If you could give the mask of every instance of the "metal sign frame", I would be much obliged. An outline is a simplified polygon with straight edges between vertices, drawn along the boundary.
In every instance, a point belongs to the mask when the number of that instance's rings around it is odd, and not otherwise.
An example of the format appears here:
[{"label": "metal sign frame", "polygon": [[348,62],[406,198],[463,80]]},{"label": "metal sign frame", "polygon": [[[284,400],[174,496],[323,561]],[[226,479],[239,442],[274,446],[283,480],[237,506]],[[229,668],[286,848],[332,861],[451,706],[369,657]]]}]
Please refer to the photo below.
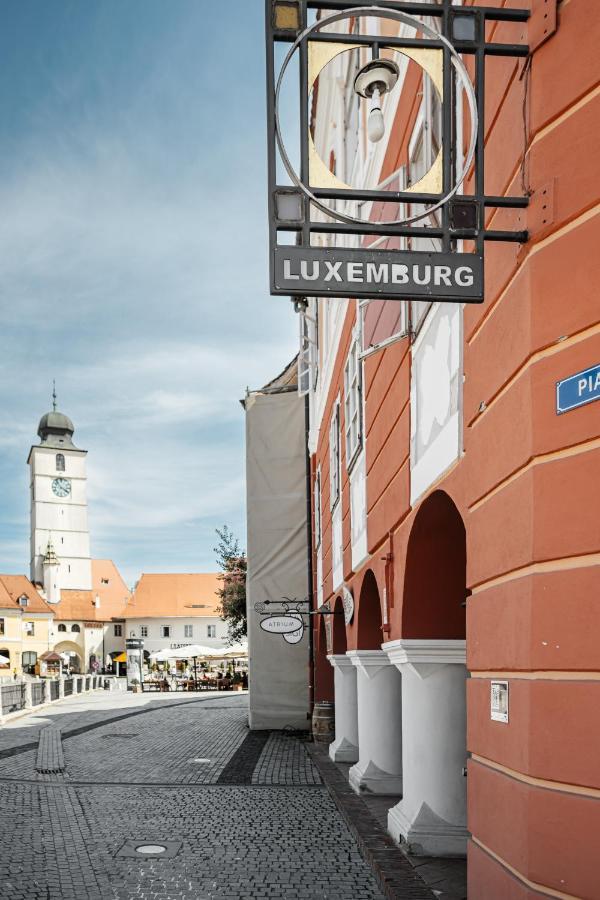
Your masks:
[{"label": "metal sign frame", "polygon": [[[420,299],[473,303],[483,302],[483,265],[485,241],[527,242],[528,232],[486,228],[486,210],[497,208],[520,209],[528,207],[528,196],[495,196],[484,193],[485,60],[487,56],[528,57],[529,47],[525,44],[508,44],[486,41],[487,22],[527,22],[530,10],[493,7],[453,6],[451,0],[439,0],[437,6],[409,0],[265,0],[266,16],[269,241],[270,259],[270,290],[273,295],[405,300]],[[308,114],[309,92],[309,41],[371,47],[375,59],[381,46],[397,50],[412,48],[439,49],[442,53],[442,181],[440,193],[426,193],[311,186],[309,174],[310,142]],[[456,195],[456,145],[454,71],[458,54],[472,55],[474,62],[474,99],[477,115],[473,149],[473,192]],[[275,72],[275,45],[284,42],[299,54],[300,164],[297,178],[286,164],[277,115],[280,74]],[[386,37],[323,31],[308,26],[308,10],[316,10],[338,22],[343,14],[391,16],[403,22],[410,15],[423,36],[433,33],[418,17],[436,17],[441,25],[437,37]],[[315,221],[310,213],[315,200],[322,212],[326,200],[405,204],[425,204],[430,210],[439,208],[440,222],[434,226],[409,220],[398,223],[360,221],[328,210],[329,221]],[[432,238],[440,240],[441,252],[369,250],[368,246],[349,249],[313,246],[312,236],[317,234],[393,237]],[[277,160],[284,161],[294,186],[277,183]],[[283,219],[278,200],[286,195],[296,209],[295,215]],[[473,252],[457,252],[457,241],[472,241]],[[283,233],[295,233],[295,246],[279,243]]]}]

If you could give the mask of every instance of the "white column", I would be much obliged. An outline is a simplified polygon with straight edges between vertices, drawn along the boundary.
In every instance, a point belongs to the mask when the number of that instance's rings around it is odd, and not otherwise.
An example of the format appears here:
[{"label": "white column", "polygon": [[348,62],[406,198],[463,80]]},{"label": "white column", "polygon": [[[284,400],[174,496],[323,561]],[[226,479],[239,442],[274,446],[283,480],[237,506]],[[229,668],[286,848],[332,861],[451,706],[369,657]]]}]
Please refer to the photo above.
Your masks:
[{"label": "white column", "polygon": [[357,671],[352,661],[346,654],[335,654],[327,657],[334,669],[335,721],[335,741],[329,745],[329,756],[335,762],[355,763],[359,758],[358,747],[357,673]]},{"label": "white column", "polygon": [[388,812],[388,830],[394,839],[406,841],[415,855],[438,856],[464,855],[466,851],[466,781],[463,771],[466,761],[466,687],[465,640],[414,640],[402,639],[385,644],[384,648],[393,664],[400,670],[402,678],[403,794],[401,801]]},{"label": "white column", "polygon": [[29,680],[24,682],[25,691],[24,708],[27,709],[32,709],[33,705],[32,700],[32,684]]},{"label": "white column", "polygon": [[348,651],[348,655],[357,669],[357,690],[359,757],[358,762],[350,769],[349,778],[350,785],[357,793],[363,791],[381,794],[402,794],[402,742],[401,677],[382,650]]},{"label": "white column", "polygon": [[65,695],[64,692],[64,686],[65,678],[61,675],[58,680],[59,684],[59,694],[58,699],[63,699]]}]

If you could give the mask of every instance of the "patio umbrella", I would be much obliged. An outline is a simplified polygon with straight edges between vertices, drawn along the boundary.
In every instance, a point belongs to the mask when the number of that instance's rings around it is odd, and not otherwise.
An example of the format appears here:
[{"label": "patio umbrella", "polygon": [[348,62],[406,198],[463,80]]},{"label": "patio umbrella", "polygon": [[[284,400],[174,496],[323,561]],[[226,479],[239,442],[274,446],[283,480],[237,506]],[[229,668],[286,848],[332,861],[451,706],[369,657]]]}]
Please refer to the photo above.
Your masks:
[{"label": "patio umbrella", "polygon": [[225,658],[247,658],[248,654],[248,645],[247,641],[243,641],[234,644],[224,649],[223,654]]}]

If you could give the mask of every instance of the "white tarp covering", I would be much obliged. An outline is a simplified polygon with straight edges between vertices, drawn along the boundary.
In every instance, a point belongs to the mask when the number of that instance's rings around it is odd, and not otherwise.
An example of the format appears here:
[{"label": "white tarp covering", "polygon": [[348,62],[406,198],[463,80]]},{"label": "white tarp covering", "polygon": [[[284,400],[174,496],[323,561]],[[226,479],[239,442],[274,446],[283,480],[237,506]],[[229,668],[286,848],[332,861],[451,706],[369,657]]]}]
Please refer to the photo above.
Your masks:
[{"label": "white tarp covering", "polygon": [[297,643],[288,643],[281,634],[270,634],[260,628],[261,615],[253,609],[258,601],[281,601],[282,597],[306,599],[308,590],[306,499],[306,453],[304,400],[294,391],[279,393],[251,393],[246,400],[246,447],[248,562],[247,589],[250,687],[250,728],[257,729],[292,727],[308,728],[308,628]]}]

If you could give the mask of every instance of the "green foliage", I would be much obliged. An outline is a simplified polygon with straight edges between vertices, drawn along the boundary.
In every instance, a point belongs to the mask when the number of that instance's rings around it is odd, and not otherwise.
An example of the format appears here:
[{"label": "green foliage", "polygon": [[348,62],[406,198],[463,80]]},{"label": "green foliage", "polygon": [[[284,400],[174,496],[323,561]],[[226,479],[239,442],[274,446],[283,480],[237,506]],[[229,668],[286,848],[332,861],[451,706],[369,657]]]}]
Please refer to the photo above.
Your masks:
[{"label": "green foliage", "polygon": [[214,549],[219,567],[221,571],[220,577],[222,585],[217,592],[221,601],[219,611],[222,618],[227,622],[229,634],[229,643],[235,643],[243,639],[247,634],[246,593],[246,582],[247,562],[245,553],[241,548],[238,540],[225,524],[222,529],[216,529],[216,533],[219,539],[218,544]]}]

